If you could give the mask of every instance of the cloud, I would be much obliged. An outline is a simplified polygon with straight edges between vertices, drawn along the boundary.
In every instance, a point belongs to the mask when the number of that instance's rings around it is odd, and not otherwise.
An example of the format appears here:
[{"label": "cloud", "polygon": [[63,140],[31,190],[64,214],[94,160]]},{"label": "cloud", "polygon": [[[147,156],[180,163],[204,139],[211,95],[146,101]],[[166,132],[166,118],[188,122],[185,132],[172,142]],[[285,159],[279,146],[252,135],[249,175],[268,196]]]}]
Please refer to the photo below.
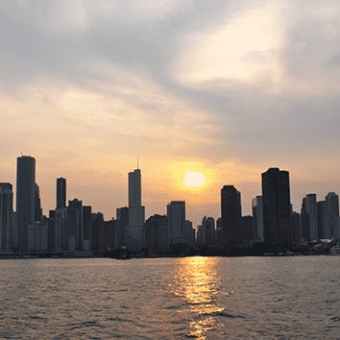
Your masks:
[{"label": "cloud", "polygon": [[[238,183],[245,193],[244,200],[249,201],[259,188],[259,174],[249,177],[249,172],[255,173],[272,165],[293,169],[299,191],[294,200],[299,203],[301,191],[309,191],[307,183],[324,183],[325,187],[340,190],[335,174],[340,164],[334,159],[339,145],[340,126],[338,82],[339,78],[339,22],[340,6],[337,1],[244,1],[142,1],[96,1],[86,0],[31,1],[9,0],[0,2],[0,91],[0,150],[7,155],[1,161],[0,177],[14,178],[14,159],[19,152],[33,153],[42,160],[40,176],[48,207],[52,207],[54,198],[50,178],[63,171],[75,182],[88,181],[93,183],[82,189],[78,183],[73,193],[91,198],[91,193],[97,186],[104,195],[94,194],[93,202],[110,214],[115,206],[122,203],[117,193],[125,186],[125,172],[132,167],[138,154],[143,155],[146,177],[148,171],[159,185],[163,179],[154,170],[158,161],[161,175],[167,178],[169,169],[178,162],[200,162],[210,169],[217,169],[217,186],[224,181]],[[151,210],[164,205],[171,196],[161,193],[157,196],[157,186],[146,178],[149,188]],[[194,202],[193,211],[210,211],[213,197],[207,202]],[[313,178],[303,181],[304,165],[313,168]],[[230,164],[237,164],[239,171],[230,171]],[[112,191],[116,191],[112,202],[107,201]],[[80,164],[78,179],[73,171]],[[174,195],[186,195],[180,191],[170,191]],[[102,176],[116,178],[108,181],[101,180]],[[328,167],[328,178],[324,171]]]}]

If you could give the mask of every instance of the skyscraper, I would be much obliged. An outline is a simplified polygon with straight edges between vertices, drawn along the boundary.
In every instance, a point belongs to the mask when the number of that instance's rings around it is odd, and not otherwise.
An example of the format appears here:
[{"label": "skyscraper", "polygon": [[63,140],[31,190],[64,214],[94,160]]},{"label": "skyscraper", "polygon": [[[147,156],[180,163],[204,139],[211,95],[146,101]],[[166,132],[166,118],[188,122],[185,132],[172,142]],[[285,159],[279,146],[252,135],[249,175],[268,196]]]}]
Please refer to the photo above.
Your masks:
[{"label": "skyscraper", "polygon": [[339,226],[338,222],[339,218],[339,197],[336,193],[332,192],[327,194],[325,198],[326,204],[326,208],[327,218],[328,228],[330,232],[330,238],[337,238],[339,235]]},{"label": "skyscraper", "polygon": [[11,246],[12,227],[13,227],[12,223],[13,215],[13,196],[12,185],[8,183],[0,183],[0,250],[8,250]]},{"label": "skyscraper", "polygon": [[185,243],[185,234],[186,212],[185,201],[171,201],[167,206],[168,229],[169,231],[169,241],[170,245],[183,244]]},{"label": "skyscraper", "polygon": [[35,221],[35,171],[36,163],[34,158],[30,156],[22,156],[17,158],[17,175],[16,198],[17,221],[18,229],[18,234],[19,248],[21,252],[26,252],[28,245],[28,225]]},{"label": "skyscraper", "polygon": [[241,241],[241,232],[240,228],[241,220],[241,195],[239,191],[235,187],[231,185],[225,185],[221,190],[221,205],[222,227],[222,244],[235,243]]},{"label": "skyscraper", "polygon": [[39,185],[35,183],[34,203],[35,211],[34,217],[34,221],[41,221],[42,219],[43,212],[42,211],[40,194],[40,190]]},{"label": "skyscraper", "polygon": [[66,179],[61,177],[62,178],[57,178],[57,188],[56,192],[57,196],[56,198],[57,202],[57,209],[65,208],[66,206],[66,194],[67,190],[66,183]]},{"label": "skyscraper", "polygon": [[316,194],[307,194],[303,199],[301,214],[302,223],[303,235],[304,240],[308,241],[319,240],[318,217],[318,211],[317,198]]},{"label": "skyscraper", "polygon": [[144,206],[142,206],[142,194],[141,173],[141,169],[136,169],[128,174],[128,180],[129,220],[129,224],[126,231],[126,240],[127,246],[130,250],[135,251],[139,251],[143,249],[144,245],[144,232],[145,210]]},{"label": "skyscraper", "polygon": [[290,190],[289,171],[282,171],[278,168],[271,168],[262,174],[263,211],[264,239],[265,243],[272,245],[279,245],[286,246],[289,244],[290,236],[290,225],[291,209]]}]

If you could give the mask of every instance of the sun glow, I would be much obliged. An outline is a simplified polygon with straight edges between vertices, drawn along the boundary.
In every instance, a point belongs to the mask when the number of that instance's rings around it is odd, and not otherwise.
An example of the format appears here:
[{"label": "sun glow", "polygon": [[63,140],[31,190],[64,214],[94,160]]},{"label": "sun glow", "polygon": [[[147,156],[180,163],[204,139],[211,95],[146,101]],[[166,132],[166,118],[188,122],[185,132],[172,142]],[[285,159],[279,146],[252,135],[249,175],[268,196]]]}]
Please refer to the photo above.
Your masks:
[{"label": "sun glow", "polygon": [[206,182],[206,178],[203,173],[196,171],[187,171],[184,176],[183,182],[185,186],[186,187],[194,189],[198,189],[204,187],[204,186]]}]

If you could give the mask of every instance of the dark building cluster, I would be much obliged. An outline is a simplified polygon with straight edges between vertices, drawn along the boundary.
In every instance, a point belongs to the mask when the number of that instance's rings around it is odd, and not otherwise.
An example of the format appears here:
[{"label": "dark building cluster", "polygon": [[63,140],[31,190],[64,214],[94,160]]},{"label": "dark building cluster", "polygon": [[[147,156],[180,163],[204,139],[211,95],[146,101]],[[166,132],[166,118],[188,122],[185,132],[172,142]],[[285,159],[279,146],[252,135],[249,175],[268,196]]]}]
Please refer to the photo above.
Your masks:
[{"label": "dark building cluster", "polygon": [[117,209],[115,218],[107,221],[100,212],[94,212],[90,206],[86,205],[79,199],[67,200],[67,182],[65,178],[56,178],[56,206],[46,217],[43,213],[39,187],[36,181],[36,160],[29,156],[22,156],[17,158],[16,205],[14,212],[13,189],[11,183],[0,183],[0,255],[5,256],[37,255],[42,256],[113,256],[117,257],[138,256],[161,256],[195,254],[219,254],[223,255],[259,253],[269,251],[290,251],[309,250],[323,242],[331,244],[340,238],[339,199],[335,193],[329,193],[324,200],[318,202],[316,194],[309,194],[303,199],[301,213],[294,212],[291,205],[289,173],[274,167],[262,174],[262,195],[256,196],[252,202],[252,215],[242,216],[241,193],[232,185],[225,185],[221,190],[221,217],[216,220],[212,217],[204,217],[201,224],[195,230],[186,215],[186,206],[184,201],[173,201],[168,204],[164,215],[157,214],[145,219],[145,208],[142,204],[142,181],[140,168],[128,173],[128,206]]}]

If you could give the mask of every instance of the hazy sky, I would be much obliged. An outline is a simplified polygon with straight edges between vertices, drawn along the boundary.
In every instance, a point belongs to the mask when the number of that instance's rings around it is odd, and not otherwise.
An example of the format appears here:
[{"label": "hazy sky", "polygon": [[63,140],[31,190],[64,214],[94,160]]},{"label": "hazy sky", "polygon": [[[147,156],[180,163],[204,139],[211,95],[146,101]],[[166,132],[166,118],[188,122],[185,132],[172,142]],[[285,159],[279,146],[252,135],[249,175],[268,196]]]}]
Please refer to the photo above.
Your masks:
[{"label": "hazy sky", "polygon": [[[329,191],[340,192],[340,2],[336,0],[250,0],[176,0],[170,1],[138,0],[1,0],[0,9],[0,181],[15,182],[16,156],[21,153],[37,157],[37,173],[45,211],[55,206],[55,178],[62,175],[68,179],[70,198],[79,197],[109,218],[117,207],[127,204],[127,172],[136,166],[136,160],[140,155],[144,186],[144,200],[148,214],[165,211],[165,205],[170,200],[183,199],[187,200],[189,216],[196,222],[201,215],[207,214],[216,216],[219,212],[219,190],[222,184],[235,184],[242,193],[243,212],[249,212],[251,198],[260,192],[260,173],[271,166],[278,166],[291,171],[292,197],[296,209],[300,209],[300,200],[306,192],[316,192],[322,196]],[[208,184],[197,192],[182,186],[182,178],[187,170],[204,172]]]}]

